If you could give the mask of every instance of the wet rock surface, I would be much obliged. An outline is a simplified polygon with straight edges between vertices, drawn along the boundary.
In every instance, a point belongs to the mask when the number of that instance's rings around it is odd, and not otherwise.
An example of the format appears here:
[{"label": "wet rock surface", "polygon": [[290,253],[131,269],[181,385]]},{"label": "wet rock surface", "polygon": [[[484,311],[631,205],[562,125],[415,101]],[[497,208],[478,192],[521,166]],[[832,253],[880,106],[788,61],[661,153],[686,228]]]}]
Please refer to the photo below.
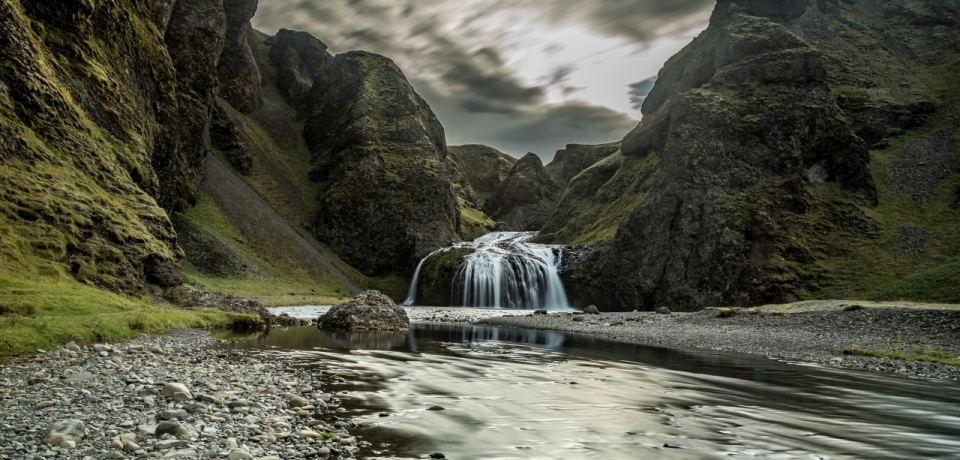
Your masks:
[{"label": "wet rock surface", "polygon": [[[110,346],[99,344],[75,352],[63,349],[4,364],[0,376],[0,459],[46,458],[85,459],[184,458],[273,459],[353,457],[371,445],[349,432],[356,424],[335,416],[340,400],[335,394],[323,391],[325,384],[320,374],[274,362],[267,362],[243,352],[211,348],[219,341],[200,331],[182,330],[158,336],[143,336],[130,342]],[[191,397],[178,400],[177,394]]]}]

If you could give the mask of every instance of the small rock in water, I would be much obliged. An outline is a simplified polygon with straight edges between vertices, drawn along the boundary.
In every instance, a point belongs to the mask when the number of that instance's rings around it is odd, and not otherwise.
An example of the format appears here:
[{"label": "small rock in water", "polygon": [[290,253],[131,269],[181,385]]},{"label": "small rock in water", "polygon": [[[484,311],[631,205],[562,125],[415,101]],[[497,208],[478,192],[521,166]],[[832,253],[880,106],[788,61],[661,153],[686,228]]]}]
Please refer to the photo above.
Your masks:
[{"label": "small rock in water", "polygon": [[429,408],[426,410],[433,411],[440,411],[445,410],[445,408],[440,406],[433,406]]},{"label": "small rock in water", "polygon": [[446,458],[444,454],[437,452],[439,453],[434,453],[429,456],[430,458],[435,459],[444,459]]},{"label": "small rock in water", "polygon": [[671,311],[669,308],[665,307],[659,307],[656,309],[656,313],[659,314],[669,315],[673,313]]},{"label": "small rock in water", "polygon": [[584,309],[583,313],[587,314],[591,314],[598,315],[601,313],[595,305],[590,305]]},{"label": "small rock in water", "polygon": [[548,314],[547,310],[541,309],[537,310],[535,310],[533,314],[536,315],[546,315]]}]

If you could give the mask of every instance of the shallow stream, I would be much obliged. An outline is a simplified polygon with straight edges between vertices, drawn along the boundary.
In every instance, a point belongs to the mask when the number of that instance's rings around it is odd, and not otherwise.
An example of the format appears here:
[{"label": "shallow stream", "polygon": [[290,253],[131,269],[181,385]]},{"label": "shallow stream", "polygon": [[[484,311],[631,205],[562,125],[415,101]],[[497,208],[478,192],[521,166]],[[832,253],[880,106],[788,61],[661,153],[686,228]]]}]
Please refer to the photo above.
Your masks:
[{"label": "shallow stream", "polygon": [[[415,323],[409,333],[370,332],[352,333],[321,331],[312,326],[279,330],[231,345],[342,377],[345,382],[328,384],[324,391],[348,392],[337,396],[344,400],[342,417],[375,424],[376,428],[356,429],[350,432],[374,445],[359,452],[359,457],[422,457],[438,451],[450,459],[705,458],[960,458],[960,386],[956,382],[922,381],[893,375],[789,364],[754,355],[648,347],[574,335],[462,325]],[[427,410],[438,405],[446,410]]]}]

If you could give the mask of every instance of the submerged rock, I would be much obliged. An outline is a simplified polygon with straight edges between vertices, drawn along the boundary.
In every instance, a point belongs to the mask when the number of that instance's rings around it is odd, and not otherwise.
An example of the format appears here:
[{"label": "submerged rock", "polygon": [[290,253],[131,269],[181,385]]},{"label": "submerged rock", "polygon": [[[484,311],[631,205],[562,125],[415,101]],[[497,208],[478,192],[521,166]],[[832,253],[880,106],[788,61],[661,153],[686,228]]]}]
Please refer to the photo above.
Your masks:
[{"label": "submerged rock", "polygon": [[364,330],[404,330],[409,329],[410,322],[405,310],[394,303],[392,299],[378,291],[373,290],[360,293],[349,302],[335,306],[319,317],[318,322],[319,327],[329,329]]},{"label": "submerged rock", "polygon": [[591,305],[587,307],[583,310],[584,315],[585,314],[590,314],[599,315],[600,313],[599,309],[594,305]]}]

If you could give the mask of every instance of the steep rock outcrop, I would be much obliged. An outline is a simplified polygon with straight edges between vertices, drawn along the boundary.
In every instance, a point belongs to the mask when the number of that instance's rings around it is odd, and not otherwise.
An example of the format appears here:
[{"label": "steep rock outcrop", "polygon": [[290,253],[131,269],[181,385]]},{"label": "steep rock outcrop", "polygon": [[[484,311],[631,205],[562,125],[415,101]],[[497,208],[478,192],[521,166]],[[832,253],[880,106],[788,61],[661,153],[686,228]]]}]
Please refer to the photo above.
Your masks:
[{"label": "steep rock outcrop", "polygon": [[[317,219],[315,233],[319,239],[332,247],[344,260],[368,275],[411,272],[417,262],[435,249],[447,246],[458,239],[460,213],[456,197],[444,169],[446,148],[443,128],[427,104],[412,88],[398,67],[387,58],[366,52],[349,52],[334,57],[315,80],[308,104],[303,106],[306,118],[304,136],[314,158],[310,178],[321,183],[321,212]],[[278,40],[274,45],[274,51],[284,41]]]},{"label": "steep rock outcrop", "polygon": [[855,205],[876,203],[876,190],[869,171],[867,147],[845,119],[830,88],[823,54],[798,35],[799,23],[826,23],[815,2],[777,2],[756,0],[738,6],[728,1],[719,2],[707,30],[667,63],[643,107],[644,119],[622,142],[622,155],[629,159],[656,158],[656,165],[642,173],[633,187],[643,197],[620,224],[613,242],[585,256],[566,276],[573,292],[605,309],[628,309],[666,306],[679,311],[724,304],[748,305],[796,299],[797,291],[817,288],[801,267],[816,263],[816,254],[803,244],[804,236],[824,234],[835,229],[869,233],[875,227]]},{"label": "steep rock outcrop", "polygon": [[470,203],[480,206],[492,195],[503,180],[507,178],[517,159],[505,154],[494,148],[482,145],[448,146],[447,171],[456,187],[463,189],[463,196],[469,199]]},{"label": "steep rock outcrop", "polygon": [[498,221],[498,229],[508,231],[535,231],[541,228],[554,208],[561,189],[552,179],[538,156],[532,153],[528,153],[516,163],[504,179],[484,202],[483,210],[494,219]]},{"label": "steep rock outcrop", "polygon": [[217,65],[223,47],[226,21],[222,0],[198,0],[194,1],[179,1],[174,5],[164,38],[166,46],[176,71],[178,118],[174,126],[178,133],[176,151],[170,154],[179,157],[174,159],[167,155],[155,156],[153,163],[163,185],[158,200],[165,208],[182,212],[195,203],[202,164],[209,151],[209,127],[218,84]]},{"label": "steep rock outcrop", "polygon": [[553,179],[562,187],[566,187],[572,179],[584,170],[615,153],[620,150],[620,142],[597,145],[588,145],[570,144],[564,149],[557,151],[553,160],[545,166]]},{"label": "steep rock outcrop", "polygon": [[483,211],[482,206],[485,201],[508,175],[518,160],[491,147],[480,145],[465,145],[463,146],[449,146],[445,169],[457,196],[461,212],[460,235],[466,239],[476,238],[493,230],[496,223]]},{"label": "steep rock outcrop", "polygon": [[271,61],[277,68],[277,85],[283,98],[293,107],[299,110],[304,109],[304,104],[308,103],[315,81],[319,78],[333,58],[327,51],[327,45],[307,32],[282,29],[275,35],[269,38],[267,43],[271,46],[269,56]]},{"label": "steep rock outcrop", "polygon": [[167,286],[184,282],[177,263],[180,253],[169,218],[159,204],[171,209],[189,203],[196,187],[187,154],[179,152],[181,110],[176,69],[163,40],[150,23],[163,15],[159,4],[59,2],[28,2],[22,5],[4,0],[0,5],[0,63],[3,82],[0,99],[0,145],[0,190],[0,231],[5,235],[0,243],[4,277],[72,277],[82,282],[117,292],[140,294],[148,282]]},{"label": "steep rock outcrop", "polygon": [[250,22],[257,10],[258,0],[223,0],[226,22],[226,26],[222,53],[217,64],[217,71],[220,83],[220,95],[235,108],[242,113],[249,114],[259,110],[263,103],[261,87],[261,77],[258,65],[250,44],[255,37]]}]

